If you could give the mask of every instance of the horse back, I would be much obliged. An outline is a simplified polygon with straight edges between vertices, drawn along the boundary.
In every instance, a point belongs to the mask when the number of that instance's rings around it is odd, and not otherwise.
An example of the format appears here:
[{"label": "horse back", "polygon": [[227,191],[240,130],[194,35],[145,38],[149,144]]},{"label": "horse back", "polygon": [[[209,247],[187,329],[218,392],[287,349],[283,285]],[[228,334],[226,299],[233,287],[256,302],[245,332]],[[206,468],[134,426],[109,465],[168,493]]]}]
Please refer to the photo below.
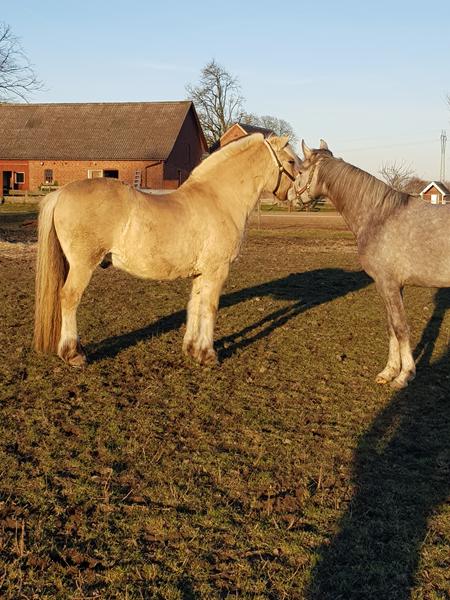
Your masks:
[{"label": "horse back", "polygon": [[402,207],[383,223],[378,225],[372,229],[370,226],[358,242],[358,250],[363,268],[372,276],[382,273],[388,273],[400,283],[436,287],[450,287],[450,205],[436,206],[427,204],[421,199],[413,198],[406,206]]}]

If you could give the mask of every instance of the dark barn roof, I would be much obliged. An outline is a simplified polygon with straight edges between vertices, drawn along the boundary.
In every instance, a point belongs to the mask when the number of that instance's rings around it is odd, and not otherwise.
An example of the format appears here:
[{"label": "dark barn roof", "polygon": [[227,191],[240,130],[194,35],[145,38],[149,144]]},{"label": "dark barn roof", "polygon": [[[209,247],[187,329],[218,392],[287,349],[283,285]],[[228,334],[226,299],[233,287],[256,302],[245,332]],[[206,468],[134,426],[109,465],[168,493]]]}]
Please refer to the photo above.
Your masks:
[{"label": "dark barn roof", "polygon": [[270,129],[264,127],[247,124],[240,122],[238,124],[241,128],[245,130],[247,134],[259,133],[263,134],[265,138],[269,137],[272,135],[274,135],[274,131]]},{"label": "dark barn roof", "polygon": [[98,103],[30,104],[0,104],[0,159],[61,160],[164,160],[168,158],[188,113],[192,109],[197,117],[191,101],[170,102]]}]

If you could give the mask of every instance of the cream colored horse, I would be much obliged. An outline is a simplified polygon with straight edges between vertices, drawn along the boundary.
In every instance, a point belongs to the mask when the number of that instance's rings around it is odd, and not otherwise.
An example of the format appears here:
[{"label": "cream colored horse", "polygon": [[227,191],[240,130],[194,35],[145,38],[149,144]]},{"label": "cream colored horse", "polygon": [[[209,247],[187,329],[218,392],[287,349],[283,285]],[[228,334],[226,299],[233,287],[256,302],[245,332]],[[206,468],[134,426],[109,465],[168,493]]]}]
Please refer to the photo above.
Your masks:
[{"label": "cream colored horse", "polygon": [[299,160],[289,145],[286,137],[265,140],[261,134],[253,134],[230,144],[204,160],[178,190],[163,196],[145,194],[113,179],[96,179],[73,182],[46,196],[41,207],[39,221],[34,344],[37,351],[55,352],[70,365],[83,366],[87,360],[77,334],[76,311],[94,270],[110,252],[113,265],[139,277],[159,280],[189,277],[193,279],[192,291],[188,305],[186,330],[182,350],[201,363],[213,363],[217,359],[212,342],[220,292],[229,272],[230,264],[238,254],[247,220],[261,194],[273,191],[279,199],[285,199],[299,165]]}]

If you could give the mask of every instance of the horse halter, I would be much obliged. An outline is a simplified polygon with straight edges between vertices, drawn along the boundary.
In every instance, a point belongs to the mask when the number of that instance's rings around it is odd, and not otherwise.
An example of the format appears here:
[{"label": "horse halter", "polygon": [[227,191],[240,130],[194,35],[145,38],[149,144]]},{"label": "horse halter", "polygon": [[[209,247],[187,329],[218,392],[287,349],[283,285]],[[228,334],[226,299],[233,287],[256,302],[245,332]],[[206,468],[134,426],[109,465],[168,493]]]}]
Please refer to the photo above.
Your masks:
[{"label": "horse halter", "polygon": [[[311,196],[310,189],[312,180],[317,164],[316,162],[311,169],[309,174],[307,183],[300,189],[296,188],[295,181],[294,186],[295,196],[298,204],[301,204],[301,208],[309,207],[310,206],[314,206],[318,199]],[[310,201],[305,202],[302,198],[302,196],[306,190]]]},{"label": "horse halter", "polygon": [[292,182],[295,182],[295,177],[288,172],[283,165],[277,155],[275,151],[268,141],[265,138],[264,142],[268,147],[278,169],[278,175],[277,182],[275,188],[272,192],[275,196],[280,186],[283,174],[287,175]]}]

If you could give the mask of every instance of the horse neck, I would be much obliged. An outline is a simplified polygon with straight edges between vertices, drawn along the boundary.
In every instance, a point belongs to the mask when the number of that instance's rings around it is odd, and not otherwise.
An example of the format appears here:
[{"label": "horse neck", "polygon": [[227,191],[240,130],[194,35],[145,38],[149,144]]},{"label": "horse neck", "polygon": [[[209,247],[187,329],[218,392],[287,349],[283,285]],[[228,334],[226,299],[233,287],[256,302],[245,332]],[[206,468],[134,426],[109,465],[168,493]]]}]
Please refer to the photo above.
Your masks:
[{"label": "horse neck", "polygon": [[383,221],[391,211],[390,196],[395,197],[396,192],[382,181],[362,170],[340,159],[330,158],[324,160],[319,169],[319,177],[323,186],[324,193],[331,201],[335,207],[341,214],[349,227],[356,237],[364,230],[368,223]]},{"label": "horse neck", "polygon": [[[266,188],[271,177],[270,173],[273,162],[268,150],[259,144],[251,144],[240,153],[229,157],[223,161],[218,161],[207,171],[203,172],[201,177],[194,179],[197,185],[202,182],[207,183],[219,199],[221,210],[229,212],[235,222],[244,225],[249,215],[254,208],[261,194]],[[188,179],[185,185],[189,183]]]}]

